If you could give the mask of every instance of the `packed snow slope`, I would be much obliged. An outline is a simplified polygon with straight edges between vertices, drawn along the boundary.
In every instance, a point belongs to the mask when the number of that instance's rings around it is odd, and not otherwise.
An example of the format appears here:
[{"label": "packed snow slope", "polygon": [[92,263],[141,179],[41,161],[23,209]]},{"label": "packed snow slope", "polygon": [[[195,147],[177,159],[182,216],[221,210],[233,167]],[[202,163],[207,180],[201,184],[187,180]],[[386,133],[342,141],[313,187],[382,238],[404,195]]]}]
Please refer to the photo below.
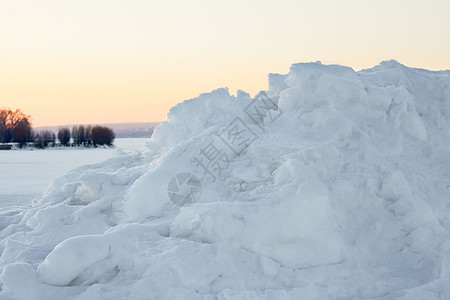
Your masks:
[{"label": "packed snow slope", "polygon": [[[407,67],[395,61],[386,61],[375,67],[357,72],[348,67],[315,63],[294,64],[287,75],[269,74],[269,90],[254,99],[241,90],[234,97],[225,89],[219,89],[172,107],[167,120],[157,127],[146,151],[129,153],[119,151],[107,161],[79,168],[56,180],[41,199],[30,207],[0,210],[0,299],[370,299],[450,299],[450,71],[435,72]],[[178,174],[178,179],[193,175],[199,180],[191,182],[191,205],[174,206],[170,182]]]}]

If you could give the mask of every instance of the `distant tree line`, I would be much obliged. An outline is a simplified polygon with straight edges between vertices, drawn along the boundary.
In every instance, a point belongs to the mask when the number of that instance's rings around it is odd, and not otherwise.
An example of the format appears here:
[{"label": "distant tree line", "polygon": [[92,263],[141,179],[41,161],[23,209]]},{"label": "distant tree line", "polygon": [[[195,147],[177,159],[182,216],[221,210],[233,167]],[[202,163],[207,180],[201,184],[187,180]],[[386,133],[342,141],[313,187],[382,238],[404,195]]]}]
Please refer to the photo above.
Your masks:
[{"label": "distant tree line", "polygon": [[57,139],[60,146],[73,146],[96,147],[102,145],[111,146],[115,138],[115,134],[113,130],[107,127],[98,125],[94,126],[86,126],[82,125],[78,126],[73,126],[72,131],[67,127],[60,128],[57,133],[47,130],[37,132],[33,130],[30,120],[30,116],[26,115],[19,110],[13,111],[9,109],[0,109],[0,143],[16,143],[21,147],[26,146],[30,144],[37,148],[44,148],[57,145]]},{"label": "distant tree line", "polygon": [[107,127],[98,125],[94,126],[85,126],[81,125],[79,126],[73,126],[72,131],[66,127],[59,129],[58,134],[58,138],[63,146],[67,146],[69,143],[71,137],[72,139],[72,144],[78,146],[84,146],[86,147],[104,145],[111,146],[115,138],[115,134],[113,130]]}]

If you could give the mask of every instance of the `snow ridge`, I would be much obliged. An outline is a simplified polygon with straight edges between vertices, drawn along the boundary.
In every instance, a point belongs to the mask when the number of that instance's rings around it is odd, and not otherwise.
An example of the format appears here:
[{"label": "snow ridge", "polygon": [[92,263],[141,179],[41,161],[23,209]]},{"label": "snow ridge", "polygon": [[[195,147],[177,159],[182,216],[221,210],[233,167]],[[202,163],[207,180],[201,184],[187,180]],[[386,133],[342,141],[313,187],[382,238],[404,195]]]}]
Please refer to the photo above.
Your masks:
[{"label": "snow ridge", "polygon": [[[25,209],[0,209],[0,298],[5,299],[298,299],[421,299],[450,298],[450,207],[448,201],[450,179],[450,72],[409,68],[395,61],[386,61],[373,68],[356,72],[348,67],[315,63],[292,64],[289,74],[269,74],[269,89],[253,99],[241,90],[234,96],[222,88],[181,103],[171,109],[166,120],[156,128],[146,152],[120,153],[105,162],[76,169],[56,180],[38,202]],[[197,189],[194,204],[179,207],[170,200],[167,189],[172,177],[182,173],[193,174],[201,183],[201,191]],[[218,150],[214,166],[205,169],[207,151]],[[245,137],[231,135],[234,129],[245,131]]]}]

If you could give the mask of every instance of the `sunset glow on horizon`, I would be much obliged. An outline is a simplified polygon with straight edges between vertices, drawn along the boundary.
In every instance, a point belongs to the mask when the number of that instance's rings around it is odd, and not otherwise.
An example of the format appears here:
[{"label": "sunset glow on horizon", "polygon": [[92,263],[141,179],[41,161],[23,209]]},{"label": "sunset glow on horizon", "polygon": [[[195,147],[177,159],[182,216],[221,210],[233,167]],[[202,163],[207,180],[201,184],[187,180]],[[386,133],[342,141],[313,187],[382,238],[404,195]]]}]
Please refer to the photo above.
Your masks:
[{"label": "sunset glow on horizon", "polygon": [[31,116],[34,126],[99,123],[152,122],[163,121],[172,105],[220,87],[229,87],[231,95],[241,88],[252,95],[267,88],[267,73],[288,73],[291,63],[321,60],[322,63],[347,65],[357,70],[374,66],[383,60],[394,59],[408,66],[434,70],[450,69],[450,2],[442,0],[422,1],[364,1],[358,0],[284,1],[158,1],[116,1],[4,0],[0,4],[0,107],[19,109]]}]

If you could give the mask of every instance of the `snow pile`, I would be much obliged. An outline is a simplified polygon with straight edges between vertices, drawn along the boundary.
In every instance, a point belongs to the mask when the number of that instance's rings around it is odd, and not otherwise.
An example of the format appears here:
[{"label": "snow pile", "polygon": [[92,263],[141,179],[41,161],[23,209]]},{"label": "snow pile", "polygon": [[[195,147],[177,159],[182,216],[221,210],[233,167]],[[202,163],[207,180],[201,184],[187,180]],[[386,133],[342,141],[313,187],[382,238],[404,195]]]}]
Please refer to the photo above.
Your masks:
[{"label": "snow pile", "polygon": [[[105,162],[76,169],[55,181],[40,201],[26,209],[5,209],[0,212],[0,296],[4,299],[348,299],[356,298],[401,299],[441,299],[450,297],[450,166],[450,71],[434,72],[406,67],[394,61],[387,61],[373,68],[356,72],[347,67],[316,63],[294,64],[287,75],[269,74],[269,91],[253,99],[241,90],[234,97],[223,88],[182,103],[171,109],[167,120],[157,127],[146,152],[120,153]],[[179,207],[171,201],[170,182],[178,174],[193,174],[201,183],[201,189],[191,186],[193,204]]]}]

